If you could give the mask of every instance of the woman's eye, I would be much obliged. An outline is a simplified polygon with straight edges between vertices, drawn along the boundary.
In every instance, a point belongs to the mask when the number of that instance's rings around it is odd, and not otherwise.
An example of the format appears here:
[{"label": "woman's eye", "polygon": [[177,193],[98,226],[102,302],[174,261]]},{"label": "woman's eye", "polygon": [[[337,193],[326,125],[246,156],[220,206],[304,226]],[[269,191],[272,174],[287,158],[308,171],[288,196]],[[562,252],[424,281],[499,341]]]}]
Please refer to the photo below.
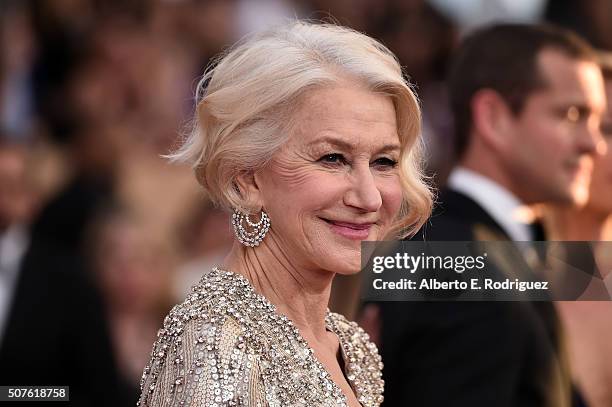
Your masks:
[{"label": "woman's eye", "polygon": [[579,110],[576,106],[572,106],[568,108],[568,109],[565,116],[568,121],[572,123],[577,123],[580,119],[581,115]]},{"label": "woman's eye", "polygon": [[334,153],[330,154],[327,154],[322,157],[317,161],[330,164],[344,164],[347,162],[343,155],[338,153]]},{"label": "woman's eye", "polygon": [[394,168],[396,167],[398,163],[397,161],[390,158],[384,157],[374,160],[373,165],[375,166],[389,168]]}]

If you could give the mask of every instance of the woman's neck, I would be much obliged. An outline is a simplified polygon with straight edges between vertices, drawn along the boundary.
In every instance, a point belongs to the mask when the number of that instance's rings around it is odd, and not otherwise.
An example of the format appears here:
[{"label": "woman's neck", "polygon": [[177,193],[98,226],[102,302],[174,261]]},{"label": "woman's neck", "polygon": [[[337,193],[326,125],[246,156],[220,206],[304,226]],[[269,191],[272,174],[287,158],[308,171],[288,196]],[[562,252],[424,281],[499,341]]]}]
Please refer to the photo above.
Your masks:
[{"label": "woman's neck", "polygon": [[560,226],[564,231],[563,233],[565,240],[586,241],[593,241],[608,240],[612,237],[610,229],[612,226],[612,216],[593,211],[586,208],[577,213],[574,211],[567,211],[566,215],[563,220]]},{"label": "woman's neck", "polygon": [[263,295],[296,325],[303,335],[323,339],[326,333],[325,318],[334,274],[328,271],[318,270],[309,270],[294,263],[290,257],[286,254],[273,236],[268,236],[264,242],[254,249],[235,243],[230,253],[225,259],[224,266],[229,270],[242,275],[248,279],[258,293]]}]

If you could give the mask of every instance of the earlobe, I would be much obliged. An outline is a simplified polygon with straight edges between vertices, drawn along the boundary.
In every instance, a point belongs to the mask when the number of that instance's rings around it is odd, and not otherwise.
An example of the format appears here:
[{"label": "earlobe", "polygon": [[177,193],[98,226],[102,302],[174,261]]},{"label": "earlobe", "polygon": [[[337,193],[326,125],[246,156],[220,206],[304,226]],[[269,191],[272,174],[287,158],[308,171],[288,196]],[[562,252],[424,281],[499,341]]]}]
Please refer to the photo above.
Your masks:
[{"label": "earlobe", "polygon": [[509,107],[505,101],[496,91],[489,89],[482,89],[475,94],[472,99],[472,109],[474,128],[484,144],[495,150],[503,149],[507,145],[510,140],[507,134],[510,130],[512,113]]}]

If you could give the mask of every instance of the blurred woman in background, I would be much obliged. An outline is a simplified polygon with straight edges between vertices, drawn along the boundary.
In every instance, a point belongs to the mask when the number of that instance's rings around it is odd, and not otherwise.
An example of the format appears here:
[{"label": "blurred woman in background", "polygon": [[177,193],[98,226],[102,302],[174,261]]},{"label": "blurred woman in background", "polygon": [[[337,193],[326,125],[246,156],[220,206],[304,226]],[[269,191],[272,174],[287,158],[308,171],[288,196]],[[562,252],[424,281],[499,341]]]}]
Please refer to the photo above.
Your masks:
[{"label": "blurred woman in background", "polygon": [[172,302],[171,283],[172,261],[169,248],[161,242],[153,240],[143,225],[135,220],[127,211],[113,208],[101,213],[91,228],[91,258],[93,262],[91,266],[105,300],[105,308],[121,382],[125,389],[127,398],[138,394],[137,390],[143,366],[148,360],[150,342],[154,340],[157,330]]}]

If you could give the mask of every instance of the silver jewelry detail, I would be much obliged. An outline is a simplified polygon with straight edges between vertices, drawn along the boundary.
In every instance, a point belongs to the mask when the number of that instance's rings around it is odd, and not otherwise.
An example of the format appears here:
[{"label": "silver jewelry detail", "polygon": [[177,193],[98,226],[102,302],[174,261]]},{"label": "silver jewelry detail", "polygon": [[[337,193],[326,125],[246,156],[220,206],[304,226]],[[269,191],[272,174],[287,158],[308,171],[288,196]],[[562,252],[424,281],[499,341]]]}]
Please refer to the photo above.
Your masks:
[{"label": "silver jewelry detail", "polygon": [[[239,242],[248,247],[255,247],[259,245],[264,238],[270,227],[270,220],[266,212],[262,210],[261,212],[261,216],[258,222],[251,221],[248,214],[243,213],[235,209],[231,219],[235,234]],[[250,230],[247,230],[244,225],[245,221]]]}]

